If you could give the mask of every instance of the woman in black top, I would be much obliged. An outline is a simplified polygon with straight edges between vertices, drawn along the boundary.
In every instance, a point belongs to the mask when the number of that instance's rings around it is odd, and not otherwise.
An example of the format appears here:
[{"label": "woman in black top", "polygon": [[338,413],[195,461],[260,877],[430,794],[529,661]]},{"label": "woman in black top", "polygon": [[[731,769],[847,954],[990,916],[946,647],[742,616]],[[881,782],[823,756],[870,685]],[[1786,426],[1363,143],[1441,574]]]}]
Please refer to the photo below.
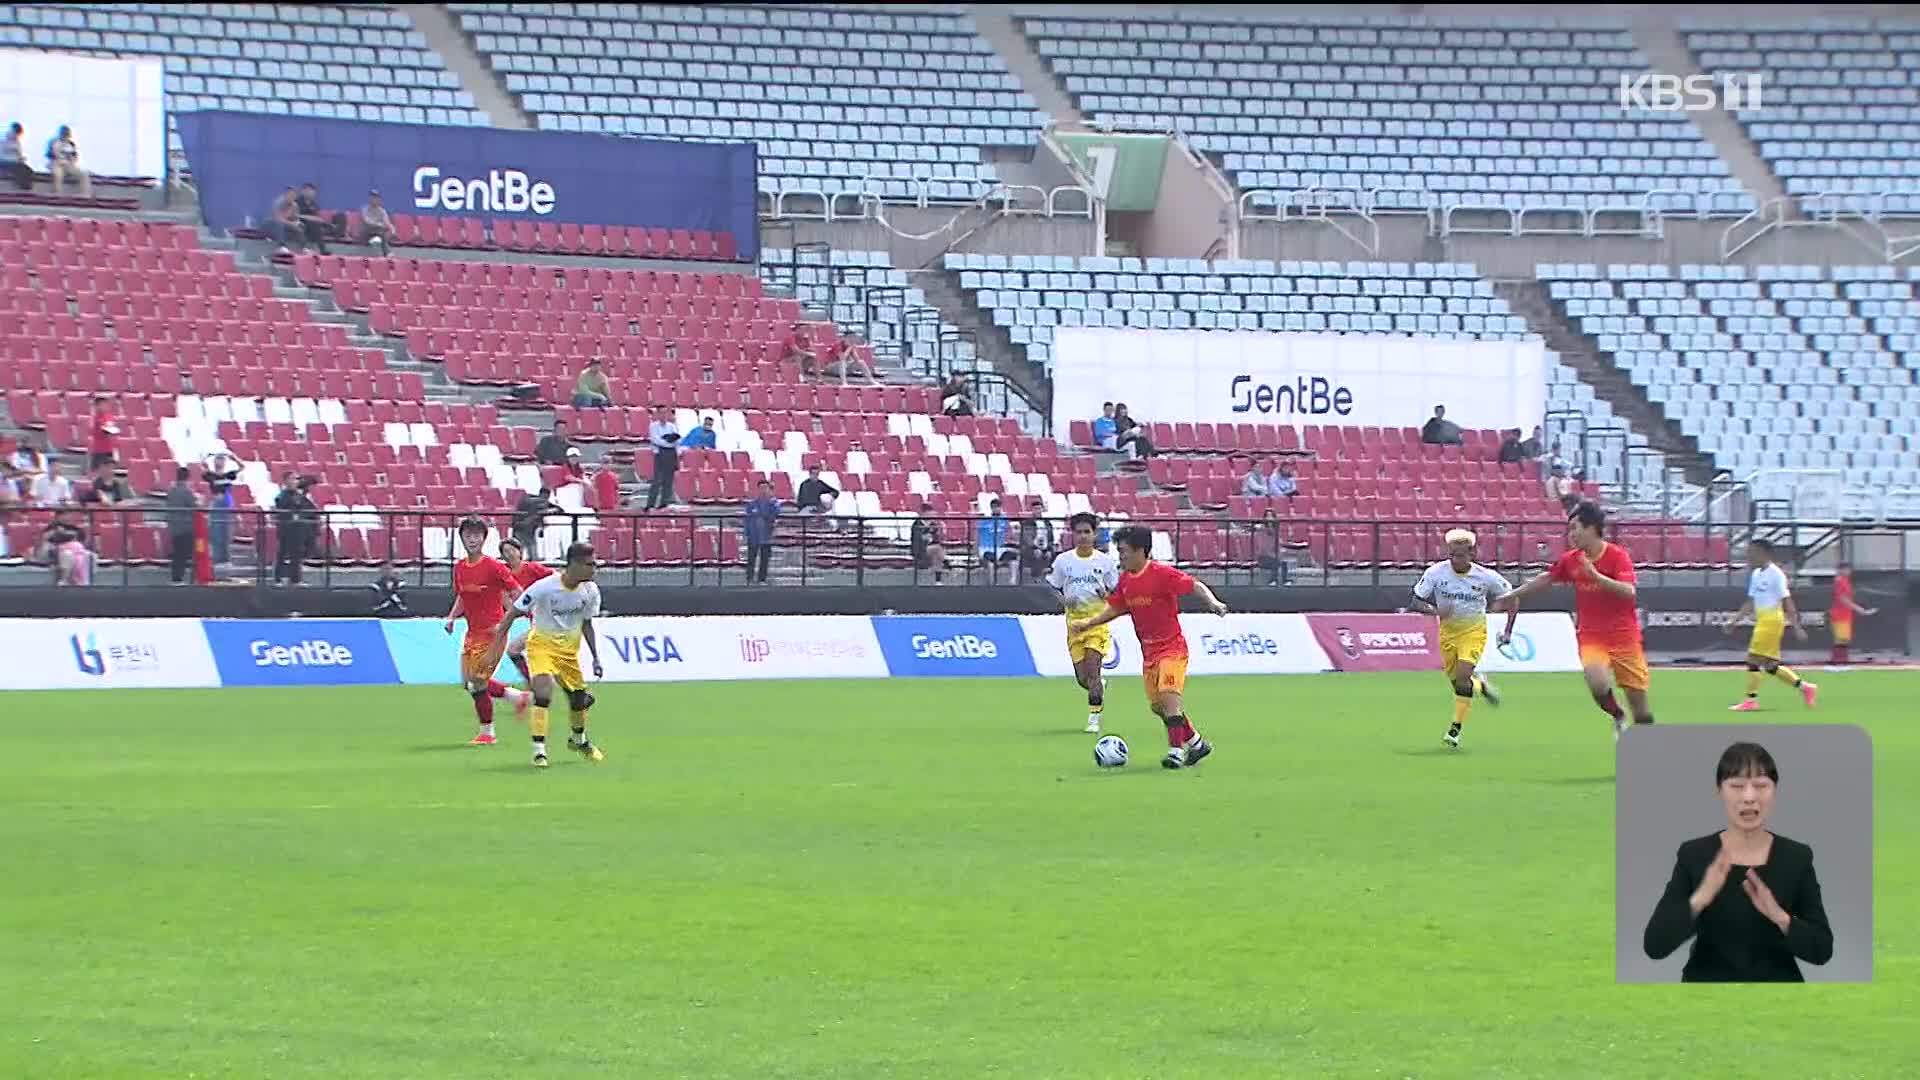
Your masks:
[{"label": "woman in black top", "polygon": [[1720,832],[1684,842],[1679,848],[1673,874],[1646,927],[1643,944],[1648,957],[1663,960],[1691,937],[1695,940],[1682,975],[1682,982],[1804,982],[1796,959],[1821,966],[1831,960],[1834,939],[1825,912],[1809,846],[1770,832],[1766,827],[1780,778],[1772,756],[1759,744],[1742,742],[1727,747],[1716,768],[1716,783],[1730,826]]}]

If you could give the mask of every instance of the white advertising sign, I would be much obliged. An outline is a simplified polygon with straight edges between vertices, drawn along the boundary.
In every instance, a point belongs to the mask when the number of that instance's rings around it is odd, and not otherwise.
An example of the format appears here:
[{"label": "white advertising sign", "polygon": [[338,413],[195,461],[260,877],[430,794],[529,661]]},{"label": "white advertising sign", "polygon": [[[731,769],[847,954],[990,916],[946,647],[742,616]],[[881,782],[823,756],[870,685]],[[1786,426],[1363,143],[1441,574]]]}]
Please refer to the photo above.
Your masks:
[{"label": "white advertising sign", "polygon": [[1405,427],[1424,425],[1436,405],[1447,406],[1447,418],[1465,428],[1532,428],[1544,416],[1546,392],[1544,346],[1540,340],[1459,340],[1371,334],[1320,334],[1248,331],[1173,331],[1075,327],[1057,329],[1054,344],[1054,428],[1065,439],[1072,422],[1096,418],[1104,402],[1124,402],[1139,421]]},{"label": "white advertising sign", "polygon": [[17,689],[215,688],[222,684],[209,644],[197,620],[163,619],[0,619],[0,646],[12,660],[11,687]]},{"label": "white advertising sign", "polygon": [[[1190,649],[1190,674],[1299,674],[1327,672],[1333,669],[1301,616],[1291,614],[1231,613],[1224,617],[1201,614],[1183,614],[1180,621]],[[1040,676],[1070,676],[1074,673],[1066,649],[1065,619],[1061,616],[1023,616],[1019,618]],[[1104,666],[1110,679],[1141,673],[1141,651],[1130,620],[1124,617],[1110,624],[1114,648]]]},{"label": "white advertising sign", "polygon": [[0,50],[0,102],[6,103],[1,122],[24,125],[23,147],[36,171],[46,173],[45,148],[61,126],[69,126],[80,152],[79,165],[94,175],[158,179],[165,175],[167,130],[163,96],[164,69],[160,60],[111,58],[22,50]]},{"label": "white advertising sign", "polygon": [[1495,647],[1507,617],[1505,613],[1490,613],[1488,647],[1483,655],[1478,669],[1490,673],[1515,672],[1577,672],[1582,669],[1572,618],[1564,612],[1523,612],[1518,619],[1508,656]]},{"label": "white advertising sign", "polygon": [[[749,617],[604,617],[594,620],[606,682],[821,678],[886,678],[889,671],[869,618],[853,616],[759,616]],[[582,648],[583,671],[591,671],[590,660]]]}]

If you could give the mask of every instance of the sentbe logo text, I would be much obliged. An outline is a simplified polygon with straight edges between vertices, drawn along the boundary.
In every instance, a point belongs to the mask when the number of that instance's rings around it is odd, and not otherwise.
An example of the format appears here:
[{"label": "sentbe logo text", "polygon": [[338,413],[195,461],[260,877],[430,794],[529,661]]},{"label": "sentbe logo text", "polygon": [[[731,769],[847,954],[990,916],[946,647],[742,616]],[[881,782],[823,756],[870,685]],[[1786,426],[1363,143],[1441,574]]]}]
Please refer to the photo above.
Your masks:
[{"label": "sentbe logo text", "polygon": [[556,199],[554,188],[549,183],[532,179],[527,173],[512,169],[489,171],[484,179],[465,179],[455,176],[443,176],[439,166],[423,165],[415,169],[413,176],[413,206],[430,210],[549,214],[554,210]]}]

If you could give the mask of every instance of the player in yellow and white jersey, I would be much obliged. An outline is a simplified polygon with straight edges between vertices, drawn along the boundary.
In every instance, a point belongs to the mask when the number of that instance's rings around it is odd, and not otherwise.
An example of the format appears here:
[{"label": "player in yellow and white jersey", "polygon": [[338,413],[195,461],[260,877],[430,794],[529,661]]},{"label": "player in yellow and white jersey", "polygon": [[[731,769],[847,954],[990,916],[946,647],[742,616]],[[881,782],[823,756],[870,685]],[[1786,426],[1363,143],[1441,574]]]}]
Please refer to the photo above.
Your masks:
[{"label": "player in yellow and white jersey", "polygon": [[1458,750],[1462,730],[1476,692],[1494,706],[1501,704],[1498,692],[1486,678],[1476,673],[1487,643],[1487,612],[1505,600],[1514,588],[1502,575],[1474,561],[1477,537],[1467,529],[1453,529],[1445,535],[1449,559],[1431,565],[1416,583],[1411,608],[1438,616],[1443,670],[1455,693],[1453,719],[1443,741]]},{"label": "player in yellow and white jersey", "polygon": [[[1057,556],[1045,581],[1061,599],[1068,623],[1100,614],[1106,608],[1106,598],[1117,586],[1120,569],[1116,555],[1096,549],[1099,520],[1094,514],[1082,512],[1069,520],[1076,547]],[[1091,734],[1100,732],[1104,697],[1103,663],[1112,653],[1111,630],[1104,625],[1079,634],[1068,633],[1067,646],[1077,682],[1087,693],[1089,711],[1085,731]]]},{"label": "player in yellow and white jersey", "polygon": [[1730,711],[1754,711],[1759,708],[1757,696],[1765,674],[1770,674],[1800,691],[1807,708],[1816,705],[1818,686],[1805,680],[1781,662],[1782,639],[1789,625],[1800,641],[1807,637],[1801,626],[1785,572],[1773,559],[1773,547],[1767,540],[1755,539],[1749,542],[1748,561],[1751,569],[1747,597],[1734,623],[1727,625],[1730,632],[1749,615],[1754,619],[1747,660],[1746,696],[1742,701],[1730,707]]},{"label": "player in yellow and white jersey", "polygon": [[496,664],[508,641],[513,622],[524,614],[533,622],[525,647],[534,702],[531,720],[534,767],[547,768],[546,738],[549,724],[548,711],[557,688],[568,696],[571,736],[567,745],[589,761],[600,762],[605,755],[590,741],[586,729],[589,710],[594,700],[580,669],[579,651],[583,638],[591,658],[595,678],[603,676],[592,619],[601,611],[601,596],[594,580],[596,561],[593,545],[578,542],[569,546],[563,571],[540,579],[521,592],[495,632],[492,658]]}]

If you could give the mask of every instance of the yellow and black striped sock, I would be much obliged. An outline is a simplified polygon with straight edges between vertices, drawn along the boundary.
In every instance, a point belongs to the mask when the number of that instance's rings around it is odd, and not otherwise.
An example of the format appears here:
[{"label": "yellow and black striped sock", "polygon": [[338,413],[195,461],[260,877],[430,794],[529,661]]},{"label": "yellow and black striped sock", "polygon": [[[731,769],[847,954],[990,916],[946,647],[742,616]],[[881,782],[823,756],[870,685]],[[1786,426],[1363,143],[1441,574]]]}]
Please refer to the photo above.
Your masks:
[{"label": "yellow and black striped sock", "polygon": [[1803,681],[1794,670],[1784,665],[1778,665],[1773,672],[1775,677],[1793,687],[1798,688]]}]

